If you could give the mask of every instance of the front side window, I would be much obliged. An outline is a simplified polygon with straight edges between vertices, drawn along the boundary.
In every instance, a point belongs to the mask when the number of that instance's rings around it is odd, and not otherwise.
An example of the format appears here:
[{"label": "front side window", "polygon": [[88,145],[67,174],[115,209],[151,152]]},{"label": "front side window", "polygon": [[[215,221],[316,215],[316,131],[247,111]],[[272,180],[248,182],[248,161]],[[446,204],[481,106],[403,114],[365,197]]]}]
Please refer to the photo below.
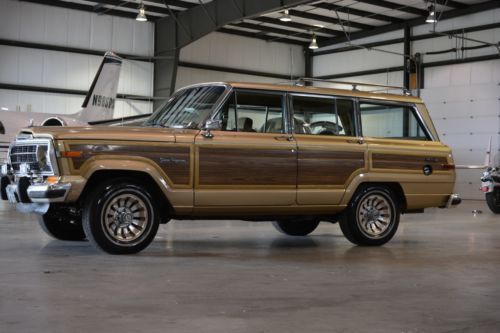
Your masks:
[{"label": "front side window", "polygon": [[225,91],[226,87],[222,86],[201,86],[186,89],[181,91],[173,96],[168,103],[164,105],[154,112],[148,120],[143,124],[146,126],[157,126],[175,128],[197,128],[210,114],[215,104]]},{"label": "front side window", "polygon": [[412,106],[393,104],[375,103],[360,101],[360,112],[362,132],[364,136],[379,138],[418,140],[430,140],[420,121],[416,116],[415,110]]},{"label": "front side window", "polygon": [[222,120],[222,130],[229,131],[267,133],[284,133],[284,121],[283,98],[283,94],[250,91],[238,90],[232,94],[227,102],[217,116],[217,119]]},{"label": "front side window", "polygon": [[317,96],[292,96],[293,113],[294,129],[294,133],[299,134],[321,135],[342,136],[355,136],[354,125],[354,105],[352,100],[332,98]]}]

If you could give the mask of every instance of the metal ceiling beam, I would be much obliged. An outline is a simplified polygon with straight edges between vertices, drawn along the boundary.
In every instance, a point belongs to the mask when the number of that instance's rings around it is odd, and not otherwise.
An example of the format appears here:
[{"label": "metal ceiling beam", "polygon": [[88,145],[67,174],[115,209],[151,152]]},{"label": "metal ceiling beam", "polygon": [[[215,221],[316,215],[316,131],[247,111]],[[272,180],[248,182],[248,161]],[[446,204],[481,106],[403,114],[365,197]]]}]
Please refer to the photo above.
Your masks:
[{"label": "metal ceiling beam", "polygon": [[[98,2],[99,4],[116,6],[113,10],[118,10],[121,8],[126,8],[136,10],[138,10],[138,4],[134,2],[125,2],[122,0],[99,0],[95,2]],[[151,6],[146,6],[146,14],[151,13],[161,14],[166,15],[170,15],[169,11],[165,7]],[[104,7],[100,7],[96,12],[98,13],[101,11],[103,11],[105,15],[109,9],[109,8]],[[173,12],[181,12],[178,10],[172,9]],[[138,14],[132,13],[136,16]],[[131,12],[126,12],[129,13]]]},{"label": "metal ceiling beam", "polygon": [[[295,10],[289,10],[289,15],[304,18],[326,23],[339,25],[341,23],[338,19],[333,17],[320,15],[308,12],[304,12]],[[375,28],[375,26],[354,22],[349,21],[348,23],[347,21],[342,23],[346,23],[351,27],[363,30],[371,29]]]},{"label": "metal ceiling beam", "polygon": [[302,30],[309,31],[314,31],[319,32],[333,36],[336,36],[343,33],[341,30],[338,30],[326,28],[320,28],[316,26],[310,25],[305,24],[291,21],[292,22],[283,22],[278,19],[264,16],[260,17],[251,18],[251,20],[276,25],[287,28],[289,27]]},{"label": "metal ceiling beam", "polygon": [[178,0],[164,0],[166,1],[160,0],[147,0],[145,1],[157,3],[163,5],[166,3],[167,5],[172,6],[183,8],[187,8],[188,9],[199,5],[196,3],[189,2]]},{"label": "metal ceiling beam", "polygon": [[[234,24],[229,25],[242,28],[249,29],[277,34],[282,35],[285,37],[291,37],[300,38],[308,40],[312,38],[312,33],[304,33],[298,32],[291,30],[281,29],[268,26],[250,23],[244,22],[240,23]],[[321,38],[317,36],[318,40]]]},{"label": "metal ceiling beam", "polygon": [[449,7],[456,8],[465,8],[469,6],[469,5],[461,3],[457,1],[449,0],[436,0],[436,2],[437,4]]},{"label": "metal ceiling beam", "polygon": [[169,50],[180,48],[228,24],[247,18],[257,17],[267,12],[276,11],[308,3],[315,0],[214,0],[203,5],[195,6],[188,10],[182,11],[177,14],[175,18],[168,16],[157,21],[156,28],[157,42],[160,50],[170,49]]},{"label": "metal ceiling beam", "polygon": [[420,16],[426,16],[429,14],[427,10],[423,10],[415,7],[401,5],[393,2],[382,0],[356,0],[359,2],[368,4],[384,8],[396,10]]},{"label": "metal ceiling beam", "polygon": [[245,37],[255,38],[267,41],[268,42],[279,42],[289,44],[305,46],[309,44],[295,39],[291,39],[283,37],[271,36],[252,32],[233,29],[225,28],[221,28],[216,31],[218,32],[225,33]]},{"label": "metal ceiling beam", "polygon": [[[57,0],[19,0],[21,1],[40,4],[45,5],[65,8],[70,9],[78,10],[95,13],[94,6],[76,3]],[[106,10],[105,15],[108,15],[135,19],[137,15],[136,13],[128,12],[114,9]]]},{"label": "metal ceiling beam", "polygon": [[[426,17],[417,17],[419,18],[412,19],[399,24],[390,24],[375,28],[368,31],[351,32],[349,39],[345,36],[337,37],[318,43],[320,47],[324,47],[345,42],[389,32],[403,29],[404,25],[407,24],[411,27],[425,24]],[[450,10],[443,12],[442,13],[440,20],[444,20],[480,12],[486,11],[498,8],[500,8],[500,1],[496,0],[490,0],[463,8]]]},{"label": "metal ceiling beam", "polygon": [[340,6],[330,3],[318,3],[311,6],[327,10],[334,11],[362,17],[368,17],[371,19],[387,22],[396,23],[400,23],[405,20],[399,18],[385,15],[381,14],[375,14],[375,13],[357,9],[350,7],[344,6]]}]

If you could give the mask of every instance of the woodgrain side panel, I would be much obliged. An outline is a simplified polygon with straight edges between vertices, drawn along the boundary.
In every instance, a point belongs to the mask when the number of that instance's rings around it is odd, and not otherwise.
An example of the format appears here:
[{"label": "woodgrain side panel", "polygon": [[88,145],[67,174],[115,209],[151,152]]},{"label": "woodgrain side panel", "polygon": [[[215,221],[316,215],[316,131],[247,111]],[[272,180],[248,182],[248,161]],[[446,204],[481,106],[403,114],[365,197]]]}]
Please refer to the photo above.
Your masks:
[{"label": "woodgrain side panel", "polygon": [[331,151],[311,150],[299,150],[298,161],[298,185],[344,185],[351,175],[357,170],[365,167],[364,152]]},{"label": "woodgrain side panel", "polygon": [[116,155],[141,157],[149,159],[153,161],[158,165],[174,184],[185,185],[190,184],[191,177],[190,172],[190,147],[165,146],[141,145],[103,144],[70,144],[68,148],[72,151],[79,151],[83,152],[82,156],[78,158],[72,158],[74,169],[80,169],[83,164],[89,159],[93,157],[106,155],[107,156],[112,156]]},{"label": "woodgrain side panel", "polygon": [[372,164],[373,168],[384,169],[394,169],[413,170],[417,170],[421,171],[425,165],[430,165],[434,171],[447,171],[446,165],[448,164],[446,157],[440,156],[418,156],[414,155],[392,154],[374,153],[372,156]]},{"label": "woodgrain side panel", "polygon": [[297,171],[296,166],[296,153],[289,149],[273,149],[217,147],[199,147],[199,186],[221,185],[225,186],[256,185],[280,186],[279,185],[295,186],[296,175]]}]

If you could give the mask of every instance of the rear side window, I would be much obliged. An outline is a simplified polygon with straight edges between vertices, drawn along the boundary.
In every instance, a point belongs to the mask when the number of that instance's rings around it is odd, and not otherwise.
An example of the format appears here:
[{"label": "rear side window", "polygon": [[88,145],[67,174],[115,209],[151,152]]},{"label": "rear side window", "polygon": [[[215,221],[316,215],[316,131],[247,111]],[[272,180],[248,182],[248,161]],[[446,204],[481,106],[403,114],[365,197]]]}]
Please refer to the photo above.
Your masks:
[{"label": "rear side window", "polygon": [[299,134],[321,135],[340,136],[354,136],[354,124],[353,120],[354,108],[353,100],[343,99],[339,99],[317,96],[292,96],[293,113],[294,129],[294,133]]},{"label": "rear side window", "polygon": [[419,119],[417,118],[416,111],[413,107],[405,105],[389,104],[374,102],[370,102],[360,101],[360,112],[362,132],[364,136],[379,138],[401,139],[418,140],[430,140]]},{"label": "rear side window", "polygon": [[272,133],[284,133],[283,94],[248,91],[243,90],[234,92],[218,116],[222,121],[222,130],[230,131],[247,132]]}]

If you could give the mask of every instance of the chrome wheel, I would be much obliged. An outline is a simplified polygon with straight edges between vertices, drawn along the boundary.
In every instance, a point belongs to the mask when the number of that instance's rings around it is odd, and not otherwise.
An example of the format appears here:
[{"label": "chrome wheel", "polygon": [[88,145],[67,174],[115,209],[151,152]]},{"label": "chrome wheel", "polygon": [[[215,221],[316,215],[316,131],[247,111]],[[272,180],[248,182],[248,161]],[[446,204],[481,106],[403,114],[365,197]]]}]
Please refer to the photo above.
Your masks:
[{"label": "chrome wheel", "polygon": [[149,221],[150,220],[148,211],[150,210],[147,202],[143,200],[141,196],[128,192],[127,193],[119,194],[108,199],[103,206],[101,221],[102,221],[106,237],[113,243],[121,245],[133,245],[143,234],[147,230]]},{"label": "chrome wheel", "polygon": [[362,198],[362,199],[358,206],[357,213],[357,223],[361,232],[367,237],[374,239],[382,237],[392,228],[393,211],[394,209],[390,200],[381,194],[376,193],[372,193]]}]

